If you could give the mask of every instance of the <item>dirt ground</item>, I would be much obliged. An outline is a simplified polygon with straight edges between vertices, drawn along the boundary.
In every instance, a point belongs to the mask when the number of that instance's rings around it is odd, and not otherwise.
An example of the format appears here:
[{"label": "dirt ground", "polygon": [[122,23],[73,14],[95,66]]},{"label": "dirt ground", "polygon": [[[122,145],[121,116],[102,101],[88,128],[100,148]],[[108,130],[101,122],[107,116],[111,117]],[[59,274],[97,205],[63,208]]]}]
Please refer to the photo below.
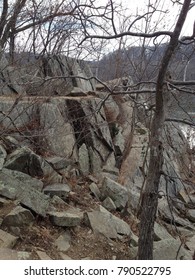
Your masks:
[{"label": "dirt ground", "polygon": [[[122,260],[125,259],[134,259],[134,253],[129,245],[130,241],[128,237],[123,237],[119,240],[111,240],[100,234],[95,233],[88,227],[84,224],[73,228],[65,228],[54,226],[51,223],[48,217],[44,218],[37,216],[34,222],[31,226],[20,228],[19,234],[15,229],[10,230],[1,226],[0,228],[11,233],[11,234],[19,236],[17,243],[13,249],[20,251],[27,251],[32,253],[33,259],[40,259],[35,251],[44,251],[52,259],[63,259],[54,243],[55,240],[65,231],[69,231],[71,235],[71,247],[64,253],[72,259],[89,259],[93,260],[112,259]],[[85,211],[90,211],[96,208],[100,203],[90,192],[87,184],[81,182],[81,184],[72,184],[72,191],[67,204],[73,206]],[[16,205],[14,201],[10,201],[3,206],[5,207],[0,207],[0,218],[2,218],[12,210]],[[136,228],[128,216],[122,218],[130,225],[132,230],[136,231]],[[112,214],[116,214],[119,218],[121,215],[118,211]]]}]

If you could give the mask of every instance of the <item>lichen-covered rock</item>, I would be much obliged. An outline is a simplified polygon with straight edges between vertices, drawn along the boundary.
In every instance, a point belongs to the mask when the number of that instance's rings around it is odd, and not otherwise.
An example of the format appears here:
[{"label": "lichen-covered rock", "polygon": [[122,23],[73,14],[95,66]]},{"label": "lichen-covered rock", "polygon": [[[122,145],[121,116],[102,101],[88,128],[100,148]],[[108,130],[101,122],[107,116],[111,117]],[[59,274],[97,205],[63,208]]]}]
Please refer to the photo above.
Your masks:
[{"label": "lichen-covered rock", "polygon": [[122,209],[126,206],[128,199],[128,192],[126,188],[126,187],[123,186],[107,177],[105,177],[103,181],[102,186],[101,193],[104,198],[109,197],[112,199],[117,208],[121,210]]},{"label": "lichen-covered rock", "polygon": [[[16,180],[16,177],[12,175],[13,170],[3,169],[0,173],[0,195],[13,200],[18,200],[19,202],[35,212],[36,213],[42,216],[45,216],[50,202],[50,198],[46,195],[34,188],[28,184],[29,180],[28,180],[26,184],[24,179],[24,182],[21,175],[21,179],[17,178]],[[14,171],[14,173],[16,172],[18,171]]]}]

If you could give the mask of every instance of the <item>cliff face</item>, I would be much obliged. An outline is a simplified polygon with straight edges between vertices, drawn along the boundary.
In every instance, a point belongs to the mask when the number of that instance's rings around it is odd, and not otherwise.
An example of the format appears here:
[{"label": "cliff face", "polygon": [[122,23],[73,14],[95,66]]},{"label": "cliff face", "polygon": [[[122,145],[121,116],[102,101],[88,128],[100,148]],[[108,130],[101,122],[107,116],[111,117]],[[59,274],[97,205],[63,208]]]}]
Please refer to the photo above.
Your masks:
[{"label": "cliff face", "polygon": [[[149,130],[145,123],[147,110],[135,110],[135,102],[126,95],[118,97],[110,95],[104,88],[95,91],[94,82],[91,78],[90,69],[83,63],[66,58],[53,57],[46,61],[36,65],[35,69],[31,66],[25,77],[21,75],[18,79],[29,79],[26,83],[10,80],[8,88],[6,79],[1,81],[0,112],[1,131],[0,160],[0,195],[13,201],[17,200],[21,206],[25,206],[31,213],[49,218],[53,226],[78,228],[84,221],[85,229],[91,228],[93,232],[99,232],[107,237],[117,239],[122,235],[131,239],[137,246],[137,238],[134,234],[138,235],[136,214],[140,205],[140,195],[143,190],[147,173]],[[164,129],[164,159],[159,196],[158,221],[155,225],[157,256],[162,245],[157,242],[166,238],[171,239],[184,234],[194,236],[195,205],[194,174],[194,156],[179,126],[174,123],[167,122]],[[9,218],[0,209],[0,214],[3,229],[8,228],[12,234],[20,234],[23,226],[23,218],[19,220],[19,225],[13,225]],[[53,79],[57,76],[61,76],[67,74],[78,78]],[[135,248],[125,243],[131,252],[136,252]],[[35,223],[28,212],[29,224]],[[192,251],[183,253],[188,259]],[[24,209],[16,209],[14,215],[19,213]],[[169,231],[164,233],[162,225]],[[102,221],[103,225],[99,226],[98,221]],[[117,216],[110,216],[110,211]],[[173,241],[174,249],[178,246]],[[174,226],[180,226],[177,231]],[[19,93],[20,86],[23,90]],[[191,244],[189,249],[194,249]],[[12,68],[15,73],[18,70]],[[187,228],[186,234],[184,228]]]}]

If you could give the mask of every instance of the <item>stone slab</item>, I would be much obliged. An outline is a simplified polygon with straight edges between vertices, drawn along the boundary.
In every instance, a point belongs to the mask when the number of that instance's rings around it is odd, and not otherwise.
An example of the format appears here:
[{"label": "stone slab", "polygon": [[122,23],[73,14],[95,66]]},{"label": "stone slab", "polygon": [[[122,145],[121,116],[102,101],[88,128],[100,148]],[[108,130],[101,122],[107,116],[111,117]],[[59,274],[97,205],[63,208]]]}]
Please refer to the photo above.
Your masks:
[{"label": "stone slab", "polygon": [[12,235],[7,232],[4,231],[0,229],[0,248],[13,248],[16,243],[18,239],[19,238]]}]

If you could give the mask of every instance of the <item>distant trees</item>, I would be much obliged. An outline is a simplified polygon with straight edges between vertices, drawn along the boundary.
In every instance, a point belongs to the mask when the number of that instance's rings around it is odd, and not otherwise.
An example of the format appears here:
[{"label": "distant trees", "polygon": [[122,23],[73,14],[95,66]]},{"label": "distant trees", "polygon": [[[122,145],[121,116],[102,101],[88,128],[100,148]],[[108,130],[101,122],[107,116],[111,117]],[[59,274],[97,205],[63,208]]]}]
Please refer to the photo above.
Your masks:
[{"label": "distant trees", "polygon": [[[13,60],[15,50],[20,51],[27,51],[35,54],[56,53],[74,50],[78,44],[76,42],[81,34],[81,22],[85,16],[84,11],[87,7],[90,8],[90,1],[83,1],[75,0],[71,1],[67,0],[54,1],[38,0],[3,0],[0,9],[1,16],[0,19],[0,49],[8,51],[12,62]],[[72,40],[70,46],[70,38]]]}]

